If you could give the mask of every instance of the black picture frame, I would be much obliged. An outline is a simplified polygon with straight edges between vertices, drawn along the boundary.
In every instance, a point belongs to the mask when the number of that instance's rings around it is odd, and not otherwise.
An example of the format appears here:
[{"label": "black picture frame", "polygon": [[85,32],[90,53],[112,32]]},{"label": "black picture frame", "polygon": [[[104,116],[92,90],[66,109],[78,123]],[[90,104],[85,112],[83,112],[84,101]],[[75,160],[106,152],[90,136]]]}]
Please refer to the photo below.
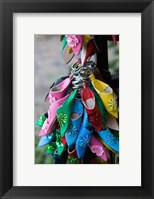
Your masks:
[{"label": "black picture frame", "polygon": [[[0,0],[0,194],[1,198],[58,198],[56,199],[65,198],[111,198],[136,198],[140,199],[146,198],[150,199],[154,198],[153,188],[154,186],[154,121],[153,123],[154,115],[154,107],[152,102],[154,101],[154,23],[154,0],[100,0],[74,1],[66,0],[62,1],[58,0],[57,1],[51,0]],[[142,144],[142,187],[62,187],[23,187],[19,186],[17,187],[13,186],[13,13],[50,13],[52,12],[56,13],[61,12],[65,13],[70,12],[85,12],[83,13],[91,12],[96,13],[100,12],[109,13],[141,13],[142,33],[142,38],[141,42],[142,48],[141,59],[142,65],[142,100],[141,114]],[[130,171],[125,171],[129,174]]]}]

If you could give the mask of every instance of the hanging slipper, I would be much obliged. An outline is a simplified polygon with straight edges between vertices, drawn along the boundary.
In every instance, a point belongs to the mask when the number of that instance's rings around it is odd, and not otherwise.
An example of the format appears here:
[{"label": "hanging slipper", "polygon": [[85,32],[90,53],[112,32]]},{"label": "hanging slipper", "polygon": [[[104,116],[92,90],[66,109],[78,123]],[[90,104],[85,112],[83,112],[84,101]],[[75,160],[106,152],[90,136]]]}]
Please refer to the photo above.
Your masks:
[{"label": "hanging slipper", "polygon": [[113,92],[113,90],[108,84],[104,84],[106,83],[99,81],[101,80],[95,79],[95,78],[93,74],[92,73],[89,77],[91,80],[91,82],[93,86],[99,95],[101,99],[102,100],[105,107],[108,112],[115,117],[118,118],[118,109],[117,105],[116,96]]},{"label": "hanging slipper", "polygon": [[99,139],[105,146],[113,152],[115,153],[119,153],[119,142],[116,138],[110,131],[109,129],[105,129],[107,130],[97,131],[97,132],[100,138]]},{"label": "hanging slipper", "polygon": [[108,114],[101,99],[98,94],[94,88],[92,84],[90,84],[90,87],[94,94],[95,95],[96,103],[97,104],[101,114],[102,122],[103,127],[105,127],[105,122]]},{"label": "hanging slipper", "polygon": [[71,77],[69,77],[65,79],[61,82],[60,83],[55,85],[50,89],[49,96],[50,103],[52,103],[52,101],[58,100],[62,98],[62,96],[63,98],[68,88],[71,83],[72,80]]},{"label": "hanging slipper", "polygon": [[69,146],[75,143],[76,140],[79,132],[82,118],[83,114],[83,106],[80,99],[77,99],[74,104],[73,110],[71,116],[69,126],[67,130],[66,131],[65,136],[68,147]]},{"label": "hanging slipper", "polygon": [[40,139],[38,146],[41,147],[50,143],[54,138],[56,134],[56,129],[54,132],[46,136],[42,136]]},{"label": "hanging slipper", "polygon": [[[51,88],[59,84],[67,78],[69,77],[67,76],[62,77],[60,78],[56,81],[50,86],[50,90],[53,89]],[[50,91],[49,91],[46,96],[44,101],[46,102],[49,101],[49,93]],[[66,90],[67,92],[67,89]]]},{"label": "hanging slipper", "polygon": [[105,127],[111,129],[116,130],[114,131],[119,131],[119,126],[117,121],[116,118],[109,114],[107,117],[105,124]]},{"label": "hanging slipper", "polygon": [[41,126],[42,127],[46,119],[45,115],[43,113],[37,121],[36,121],[35,125],[37,126]]},{"label": "hanging slipper", "polygon": [[82,35],[75,35],[71,34],[73,35],[65,35],[68,46],[72,48],[73,52],[76,56],[79,54],[82,47],[82,44],[83,40]]},{"label": "hanging slipper", "polygon": [[101,131],[103,127],[102,125],[102,121],[101,114],[96,103],[95,96],[91,89],[87,87],[85,86],[87,85],[84,85],[84,89],[81,92],[81,94],[82,102],[85,108],[88,115],[89,122],[91,123],[94,128],[100,131]]},{"label": "hanging slipper", "polygon": [[75,89],[70,95],[66,101],[58,108],[57,109],[57,119],[59,123],[60,128],[60,132],[62,138],[63,137],[69,125],[71,115],[75,99],[77,91],[77,89]]},{"label": "hanging slipper", "polygon": [[93,131],[89,130],[83,126],[82,125],[76,142],[76,149],[78,158],[83,158],[87,147],[91,139],[92,133],[92,132]]},{"label": "hanging slipper", "polygon": [[80,159],[77,157],[77,153],[75,148],[70,148],[72,147],[69,148],[68,146],[68,155],[67,164],[79,164],[80,163]]},{"label": "hanging slipper", "polygon": [[57,133],[56,135],[56,139],[57,151],[58,156],[60,156],[63,152],[66,146],[66,141],[65,137],[62,138],[60,134],[61,133]]},{"label": "hanging slipper", "polygon": [[52,143],[48,144],[46,151],[46,154],[54,154],[55,150],[56,152],[57,147],[56,142],[50,142]]},{"label": "hanging slipper", "polygon": [[96,156],[100,157],[102,160],[107,161],[107,153],[105,148],[103,144],[102,144],[93,134],[89,144],[89,147],[92,152],[92,153],[96,154]]},{"label": "hanging slipper", "polygon": [[85,65],[86,61],[93,55],[97,52],[97,51],[93,38],[92,40],[90,40],[88,44],[86,45],[88,46],[83,46],[83,48],[81,54],[82,65]]},{"label": "hanging slipper", "polygon": [[[64,97],[56,101],[53,101],[51,105],[49,107],[48,113],[48,117],[44,123],[41,130],[39,134],[39,136],[44,136],[49,134],[52,133],[52,130],[55,130],[57,126],[56,123],[56,118],[57,120],[56,114],[57,108],[61,106],[63,102],[67,101],[66,100],[69,96],[69,94]],[[55,129],[51,128],[54,126],[55,126]],[[53,96],[52,99],[54,99]]]}]

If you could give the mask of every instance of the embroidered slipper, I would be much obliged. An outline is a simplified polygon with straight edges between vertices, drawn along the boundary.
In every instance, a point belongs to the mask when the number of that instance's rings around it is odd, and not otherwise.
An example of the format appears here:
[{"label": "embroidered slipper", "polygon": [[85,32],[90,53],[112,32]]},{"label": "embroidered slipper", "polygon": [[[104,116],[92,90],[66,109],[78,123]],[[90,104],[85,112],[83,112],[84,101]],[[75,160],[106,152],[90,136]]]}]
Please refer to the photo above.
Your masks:
[{"label": "embroidered slipper", "polygon": [[119,131],[119,126],[117,121],[116,118],[109,114],[106,120],[105,127],[111,129],[116,130],[114,131]]},{"label": "embroidered slipper", "polygon": [[110,131],[111,130],[107,129],[99,132],[97,131],[98,134],[101,139],[100,140],[106,147],[115,153],[119,153],[119,142],[116,138]]},{"label": "embroidered slipper", "polygon": [[88,77],[90,77],[92,84],[95,89],[99,95],[101,99],[102,100],[105,107],[108,112],[115,117],[118,118],[118,109],[117,105],[116,96],[113,92],[112,88],[108,85],[103,82],[102,82],[99,80],[95,79],[94,75],[92,74]]},{"label": "embroidered slipper", "polygon": [[41,126],[42,127],[46,119],[45,115],[43,113],[37,121],[36,121],[35,125],[37,126]]},{"label": "embroidered slipper", "polygon": [[52,103],[49,107],[48,113],[48,117],[44,123],[41,130],[39,134],[39,136],[44,136],[52,133],[52,130],[56,130],[53,128],[56,128],[56,114],[57,108],[61,106],[63,102],[65,102],[69,96],[69,94],[64,97],[56,101],[52,102]]},{"label": "embroidered slipper", "polygon": [[65,137],[62,138],[60,134],[61,133],[57,133],[56,135],[56,139],[57,151],[59,157],[63,152],[66,146],[66,141]]},{"label": "embroidered slipper", "polygon": [[72,113],[70,120],[70,123],[68,129],[66,131],[65,136],[68,147],[69,146],[75,143],[76,140],[79,132],[82,118],[83,114],[83,106],[80,99],[77,99],[75,102]]},{"label": "embroidered slipper", "polygon": [[57,119],[59,123],[60,128],[60,132],[62,138],[63,137],[69,125],[71,115],[75,99],[77,91],[77,89],[75,89],[70,95],[66,101],[58,108],[57,109]]},{"label": "embroidered slipper", "polygon": [[82,35],[72,35],[74,34],[70,35],[68,34],[66,35],[65,35],[67,42],[68,46],[72,48],[74,54],[77,55],[79,54],[82,47],[82,44],[83,40]]},{"label": "embroidered slipper", "polygon": [[102,125],[102,121],[101,114],[96,103],[94,94],[90,88],[84,86],[84,88],[81,92],[81,94],[82,102],[85,108],[88,115],[88,118],[93,127],[99,131],[101,131],[103,127]]},{"label": "embroidered slipper", "polygon": [[40,139],[38,146],[41,147],[48,144],[49,143],[53,140],[56,134],[56,129],[54,132],[46,136],[42,136]]},{"label": "embroidered slipper", "polygon": [[105,122],[108,114],[101,99],[94,88],[92,84],[90,84],[90,87],[94,94],[95,95],[96,103],[97,104],[101,114],[102,120],[102,124],[104,128],[105,126]]},{"label": "embroidered slipper", "polygon": [[72,147],[68,148],[68,155],[67,164],[79,164],[80,162],[79,158],[77,157],[77,153],[75,148],[71,149],[71,148]]},{"label": "embroidered slipper", "polygon": [[105,148],[101,142],[93,135],[92,134],[91,142],[90,140],[89,147],[93,154],[94,152],[96,155],[97,156],[101,158],[102,160],[107,161],[107,153]]},{"label": "embroidered slipper", "polygon": [[48,144],[46,151],[46,154],[52,154],[56,151],[57,147],[56,142],[50,142],[52,143]]},{"label": "embroidered slipper", "polygon": [[85,108],[84,109],[83,121],[82,126],[83,126],[89,130],[91,129],[92,125],[89,121],[88,116],[88,115]]},{"label": "embroidered slipper", "polygon": [[83,126],[82,125],[76,142],[76,149],[78,158],[83,158],[85,153],[85,151],[91,139],[92,133],[92,131],[87,129]]}]

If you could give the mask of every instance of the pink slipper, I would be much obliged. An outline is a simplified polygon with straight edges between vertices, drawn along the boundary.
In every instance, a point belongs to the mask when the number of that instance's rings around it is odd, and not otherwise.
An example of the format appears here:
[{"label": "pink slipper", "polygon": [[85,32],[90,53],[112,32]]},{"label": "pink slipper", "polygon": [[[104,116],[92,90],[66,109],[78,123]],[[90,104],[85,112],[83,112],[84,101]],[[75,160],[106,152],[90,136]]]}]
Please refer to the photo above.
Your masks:
[{"label": "pink slipper", "polygon": [[58,100],[64,96],[66,92],[67,89],[71,83],[71,77],[69,77],[63,80],[63,81],[56,85],[51,88],[48,96],[46,99],[46,101],[49,101],[49,99],[51,104],[52,102],[53,101]]},{"label": "pink slipper", "polygon": [[93,154],[94,152],[96,155],[97,156],[101,158],[102,160],[107,161],[107,153],[105,148],[101,142],[100,142],[93,134],[89,144],[89,147]]},{"label": "pink slipper", "polygon": [[66,37],[67,42],[68,46],[72,48],[74,54],[77,55],[79,54],[82,47],[82,44],[83,40],[82,35],[75,35],[71,34],[73,35],[69,34],[71,35],[65,35]]},{"label": "pink slipper", "polygon": [[56,115],[57,108],[61,106],[64,101],[66,101],[66,100],[69,96],[71,94],[69,94],[64,97],[56,101],[56,100],[52,102],[52,103],[49,107],[48,113],[48,117],[45,121],[39,134],[39,136],[44,136],[49,134],[53,132],[53,130],[56,130],[52,127],[57,127],[55,126],[56,118],[57,118]]}]

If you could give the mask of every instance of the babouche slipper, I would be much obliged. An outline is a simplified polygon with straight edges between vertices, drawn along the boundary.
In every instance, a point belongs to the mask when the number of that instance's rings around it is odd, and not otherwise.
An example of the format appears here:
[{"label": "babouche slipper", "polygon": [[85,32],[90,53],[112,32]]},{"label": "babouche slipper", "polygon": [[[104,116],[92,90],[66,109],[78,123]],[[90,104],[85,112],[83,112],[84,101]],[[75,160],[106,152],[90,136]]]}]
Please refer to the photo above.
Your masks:
[{"label": "babouche slipper", "polygon": [[82,118],[83,114],[83,106],[80,99],[77,99],[75,102],[71,116],[69,126],[67,130],[66,131],[65,136],[68,147],[69,146],[75,143],[76,140],[79,132]]},{"label": "babouche slipper", "polygon": [[69,148],[68,146],[68,155],[67,164],[79,164],[80,161],[78,157],[77,158],[77,153],[75,148],[71,149],[71,147]]},{"label": "babouche slipper", "polygon": [[96,155],[97,156],[101,158],[102,160],[107,161],[107,154],[106,149],[102,143],[101,143],[93,134],[89,144],[89,147],[93,154],[94,152]]},{"label": "babouche slipper", "polygon": [[100,141],[103,142],[104,145],[108,148],[115,153],[119,153],[119,142],[116,138],[110,131],[109,129],[105,129],[107,130],[103,130],[99,132],[97,131],[98,134],[100,138]]},{"label": "babouche slipper", "polygon": [[54,138],[56,134],[56,129],[54,132],[48,135],[44,136],[41,137],[38,145],[39,147],[49,144]]},{"label": "babouche slipper", "polygon": [[44,114],[43,113],[37,121],[36,121],[35,125],[38,126],[43,126],[44,122],[45,122],[46,118]]},{"label": "babouche slipper", "polygon": [[88,118],[93,127],[99,131],[101,131],[103,127],[102,124],[102,119],[101,114],[98,107],[96,103],[95,96],[91,89],[84,84],[84,87],[82,91],[81,90],[81,94],[82,102],[85,108],[88,115]]},{"label": "babouche slipper", "polygon": [[61,106],[64,101],[66,101],[66,100],[69,96],[69,94],[64,97],[56,101],[52,102],[52,103],[49,107],[48,113],[48,117],[45,121],[39,134],[39,136],[44,136],[49,134],[53,132],[53,130],[55,130],[57,126],[56,125],[56,114],[57,108]]},{"label": "babouche slipper", "polygon": [[99,95],[107,111],[116,118],[118,118],[118,109],[117,105],[116,96],[113,92],[113,89],[107,84],[97,79],[96,80],[93,74],[92,74],[88,77],[90,77],[92,84],[95,89]]},{"label": "babouche slipper", "polygon": [[83,158],[87,147],[91,139],[92,133],[93,133],[92,128],[92,126],[88,119],[88,116],[86,111],[84,108],[83,122],[82,122],[78,137],[77,138],[76,145],[76,149],[78,158]]},{"label": "babouche slipper", "polygon": [[69,125],[71,115],[75,99],[77,91],[77,89],[75,89],[70,95],[66,101],[58,108],[57,109],[57,119],[59,123],[60,129],[60,133],[62,138],[64,136],[67,129]]}]

